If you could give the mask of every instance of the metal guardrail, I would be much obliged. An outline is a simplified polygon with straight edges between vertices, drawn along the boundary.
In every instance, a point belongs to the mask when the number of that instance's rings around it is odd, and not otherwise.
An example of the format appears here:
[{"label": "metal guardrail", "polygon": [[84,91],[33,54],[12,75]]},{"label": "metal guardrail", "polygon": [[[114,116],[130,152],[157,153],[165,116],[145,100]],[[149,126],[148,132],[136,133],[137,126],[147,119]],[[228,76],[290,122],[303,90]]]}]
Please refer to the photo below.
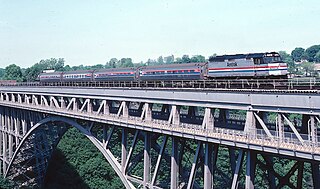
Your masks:
[{"label": "metal guardrail", "polygon": [[228,89],[271,89],[294,90],[315,90],[320,89],[320,78],[291,78],[289,79],[227,79],[205,80],[186,80],[164,81],[141,81],[137,82],[131,81],[116,81],[94,82],[30,82],[26,82],[8,83],[0,84],[0,86],[44,86],[53,87],[57,86],[64,87],[93,87],[116,88],[122,87],[135,88],[144,88],[148,87],[153,88],[191,88],[196,89],[200,88],[209,89],[213,88]]}]

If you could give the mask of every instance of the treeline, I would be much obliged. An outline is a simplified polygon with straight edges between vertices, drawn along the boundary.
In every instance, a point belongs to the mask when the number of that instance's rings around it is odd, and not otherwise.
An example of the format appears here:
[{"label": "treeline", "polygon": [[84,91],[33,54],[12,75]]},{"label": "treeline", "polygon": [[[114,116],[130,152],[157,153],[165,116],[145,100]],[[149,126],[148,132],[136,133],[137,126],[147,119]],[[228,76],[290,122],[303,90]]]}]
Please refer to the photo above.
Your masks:
[{"label": "treeline", "polygon": [[[43,60],[37,63],[30,67],[26,68],[21,68],[14,64],[9,65],[4,69],[0,67],[0,78],[5,80],[30,81],[35,81],[38,75],[44,70],[66,71],[87,70],[95,69],[112,68],[134,67],[143,66],[147,66],[178,63],[203,62],[209,61],[205,56],[201,55],[193,55],[195,56],[184,55],[181,57],[176,57],[173,55],[168,56],[160,56],[156,59],[149,59],[144,62],[142,61],[135,64],[131,58],[123,58],[119,59],[115,58],[111,58],[110,60],[103,64],[97,64],[92,66],[84,65],[75,66],[65,65],[65,61],[64,58],[54,58]],[[284,51],[279,52],[284,61],[288,64],[289,68],[289,72],[293,75],[318,76],[315,67],[315,63],[320,63],[320,45],[314,45],[306,49],[299,47],[295,48],[290,54]],[[214,54],[210,56],[217,56]]]},{"label": "treeline", "polygon": [[280,51],[279,53],[284,61],[289,64],[288,65],[289,69],[288,71],[292,74],[296,75],[313,76],[318,76],[317,70],[315,69],[315,65],[316,63],[320,63],[320,45],[314,45],[310,47],[306,49],[305,49],[301,47],[296,47],[289,55],[288,53],[284,51]]}]

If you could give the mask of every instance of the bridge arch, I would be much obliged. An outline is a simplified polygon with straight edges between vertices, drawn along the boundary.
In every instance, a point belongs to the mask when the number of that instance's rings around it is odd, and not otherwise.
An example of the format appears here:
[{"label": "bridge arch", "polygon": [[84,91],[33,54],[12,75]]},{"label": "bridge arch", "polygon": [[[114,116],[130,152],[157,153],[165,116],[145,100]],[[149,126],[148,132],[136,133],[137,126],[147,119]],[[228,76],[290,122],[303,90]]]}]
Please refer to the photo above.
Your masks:
[{"label": "bridge arch", "polygon": [[[77,129],[91,141],[95,146],[103,155],[108,162],[112,167],[120,178],[122,182],[126,188],[135,188],[132,184],[121,171],[120,165],[112,154],[110,150],[104,148],[100,141],[89,131],[78,123],[73,120],[64,117],[54,116],[50,116],[40,121],[31,128],[30,129],[23,138],[20,143],[13,155],[13,156],[10,161],[8,167],[4,176],[7,177],[18,177],[17,173],[12,173],[12,171],[14,164],[22,150],[24,150],[23,148],[27,143],[30,138],[35,132],[39,130],[43,127],[46,127],[46,124],[58,122],[66,124],[65,125],[61,127],[74,127]],[[57,139],[57,143],[60,141],[61,137],[64,133]],[[31,180],[35,181],[37,179],[35,178],[31,178]],[[47,169],[47,165],[43,168]],[[50,159],[51,157],[51,153],[49,158]],[[43,176],[41,179],[45,178]],[[24,184],[22,183],[20,182],[20,184]],[[52,147],[55,148],[56,146]],[[28,168],[31,169],[33,168]]]}]

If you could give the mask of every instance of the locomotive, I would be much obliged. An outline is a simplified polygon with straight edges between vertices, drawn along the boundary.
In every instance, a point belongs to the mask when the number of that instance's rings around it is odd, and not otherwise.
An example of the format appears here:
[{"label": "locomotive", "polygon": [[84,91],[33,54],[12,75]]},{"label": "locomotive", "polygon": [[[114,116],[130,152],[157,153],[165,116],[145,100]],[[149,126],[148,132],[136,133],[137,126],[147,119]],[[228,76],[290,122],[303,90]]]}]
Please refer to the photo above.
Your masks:
[{"label": "locomotive", "polygon": [[136,68],[132,67],[128,68],[113,68],[109,69],[87,70],[73,71],[59,72],[41,73],[38,77],[41,83],[54,82],[92,82],[123,81],[131,81],[135,82],[146,81],[159,81],[192,80],[209,80],[225,78],[287,78],[287,64],[283,62],[280,56],[277,52],[268,52],[266,53],[255,53],[245,54],[225,55],[213,57],[210,57],[208,62],[202,63],[167,64],[156,66],[143,66]]}]

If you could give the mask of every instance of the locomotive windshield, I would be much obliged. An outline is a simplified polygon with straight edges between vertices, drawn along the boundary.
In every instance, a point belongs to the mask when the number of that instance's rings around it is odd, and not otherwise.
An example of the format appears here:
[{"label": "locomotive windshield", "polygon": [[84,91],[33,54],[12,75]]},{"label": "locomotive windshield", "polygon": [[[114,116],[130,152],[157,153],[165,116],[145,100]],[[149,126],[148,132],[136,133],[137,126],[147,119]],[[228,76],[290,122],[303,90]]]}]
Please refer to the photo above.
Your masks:
[{"label": "locomotive windshield", "polygon": [[264,58],[264,62],[267,63],[282,62],[282,60],[280,56],[281,55],[274,53],[276,54],[266,54]]}]

